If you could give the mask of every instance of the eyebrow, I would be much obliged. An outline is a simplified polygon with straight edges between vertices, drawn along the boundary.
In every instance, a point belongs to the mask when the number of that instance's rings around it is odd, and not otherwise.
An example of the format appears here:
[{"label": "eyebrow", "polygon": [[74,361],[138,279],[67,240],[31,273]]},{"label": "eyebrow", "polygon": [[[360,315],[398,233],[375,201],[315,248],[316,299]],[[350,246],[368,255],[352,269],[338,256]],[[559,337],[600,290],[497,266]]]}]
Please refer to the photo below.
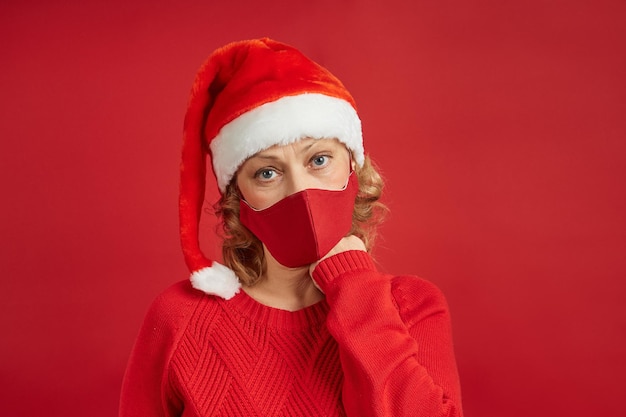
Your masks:
[{"label": "eyebrow", "polygon": [[254,155],[249,159],[254,159],[259,158],[257,159],[272,160],[277,160],[281,159],[277,156],[273,155],[264,155],[259,153],[259,154]]},{"label": "eyebrow", "polygon": [[[260,158],[268,160],[275,160],[282,159],[278,156],[273,155],[271,154],[264,154],[271,151],[272,153],[271,148],[261,151],[251,157],[254,158]],[[303,153],[308,152],[311,148],[317,144],[322,143],[323,139],[316,139],[311,141],[312,142],[308,144],[303,147],[298,153]]]}]

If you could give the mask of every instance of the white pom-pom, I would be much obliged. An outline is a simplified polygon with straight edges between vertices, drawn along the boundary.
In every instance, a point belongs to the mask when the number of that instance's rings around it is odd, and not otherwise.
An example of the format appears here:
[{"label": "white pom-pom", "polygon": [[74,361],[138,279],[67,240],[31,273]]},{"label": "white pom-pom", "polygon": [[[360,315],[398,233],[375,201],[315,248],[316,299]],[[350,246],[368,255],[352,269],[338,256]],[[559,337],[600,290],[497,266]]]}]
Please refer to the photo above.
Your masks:
[{"label": "white pom-pom", "polygon": [[229,268],[214,261],[212,266],[200,269],[200,270],[193,272],[190,279],[193,287],[208,294],[219,296],[227,300],[231,298],[240,291],[241,285],[235,273]]}]

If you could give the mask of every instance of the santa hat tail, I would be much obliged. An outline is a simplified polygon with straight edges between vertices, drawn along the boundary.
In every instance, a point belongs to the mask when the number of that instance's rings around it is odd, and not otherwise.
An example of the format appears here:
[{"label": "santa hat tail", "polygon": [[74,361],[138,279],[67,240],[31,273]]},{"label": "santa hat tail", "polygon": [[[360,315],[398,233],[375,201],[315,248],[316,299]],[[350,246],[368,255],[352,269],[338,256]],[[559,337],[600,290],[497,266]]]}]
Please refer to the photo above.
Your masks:
[{"label": "santa hat tail", "polygon": [[192,285],[203,292],[220,296],[226,299],[230,299],[239,291],[240,283],[233,271],[226,267],[204,256],[200,248],[198,227],[202,211],[205,191],[207,151],[202,139],[205,120],[214,100],[210,91],[210,86],[213,82],[220,69],[220,64],[212,59],[208,59],[198,71],[193,85],[184,123],[182,154],[180,169],[179,215],[180,227],[180,236],[185,262],[192,273],[191,278]]}]

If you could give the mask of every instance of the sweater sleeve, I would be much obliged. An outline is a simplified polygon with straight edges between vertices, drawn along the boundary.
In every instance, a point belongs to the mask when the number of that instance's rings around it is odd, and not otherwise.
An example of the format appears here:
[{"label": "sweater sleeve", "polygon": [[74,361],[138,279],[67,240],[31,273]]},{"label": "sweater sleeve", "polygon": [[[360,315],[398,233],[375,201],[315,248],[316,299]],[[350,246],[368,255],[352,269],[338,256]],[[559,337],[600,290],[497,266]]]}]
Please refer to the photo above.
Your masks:
[{"label": "sweater sleeve", "polygon": [[175,388],[175,384],[171,384],[169,363],[181,334],[185,327],[197,297],[188,287],[188,283],[182,282],[171,287],[155,299],[147,313],[130,357],[125,374],[121,392],[119,417],[172,417],[181,415],[183,407]]},{"label": "sweater sleeve", "polygon": [[347,416],[362,416],[462,417],[458,374],[452,347],[451,328],[447,305],[443,295],[433,284],[415,277],[391,277],[377,272],[370,255],[362,251],[349,251],[337,254],[322,261],[313,272],[313,278],[326,295],[330,310],[327,321],[329,330],[339,345],[341,361],[344,372],[343,403]]}]

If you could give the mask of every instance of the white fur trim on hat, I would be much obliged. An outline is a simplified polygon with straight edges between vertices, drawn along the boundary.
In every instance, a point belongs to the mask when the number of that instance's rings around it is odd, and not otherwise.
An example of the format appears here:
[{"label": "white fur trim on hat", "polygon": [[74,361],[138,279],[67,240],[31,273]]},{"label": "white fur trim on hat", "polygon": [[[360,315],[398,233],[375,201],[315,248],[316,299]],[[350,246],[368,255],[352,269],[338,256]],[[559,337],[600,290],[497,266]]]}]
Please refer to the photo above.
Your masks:
[{"label": "white fur trim on hat", "polygon": [[208,294],[219,296],[227,300],[231,298],[240,291],[241,285],[236,275],[230,268],[213,261],[212,266],[203,268],[193,272],[190,279],[193,287]]},{"label": "white fur trim on hat", "polygon": [[362,137],[361,122],[355,110],[350,103],[342,99],[312,92],[293,96],[286,96],[272,102],[264,104],[245,113],[222,127],[217,136],[211,141],[212,161],[219,189],[223,192],[240,165],[248,158],[261,151],[275,145],[285,145],[307,137],[318,139],[325,138],[336,138],[347,146],[352,152],[357,164],[362,165],[364,161],[364,154]]}]

